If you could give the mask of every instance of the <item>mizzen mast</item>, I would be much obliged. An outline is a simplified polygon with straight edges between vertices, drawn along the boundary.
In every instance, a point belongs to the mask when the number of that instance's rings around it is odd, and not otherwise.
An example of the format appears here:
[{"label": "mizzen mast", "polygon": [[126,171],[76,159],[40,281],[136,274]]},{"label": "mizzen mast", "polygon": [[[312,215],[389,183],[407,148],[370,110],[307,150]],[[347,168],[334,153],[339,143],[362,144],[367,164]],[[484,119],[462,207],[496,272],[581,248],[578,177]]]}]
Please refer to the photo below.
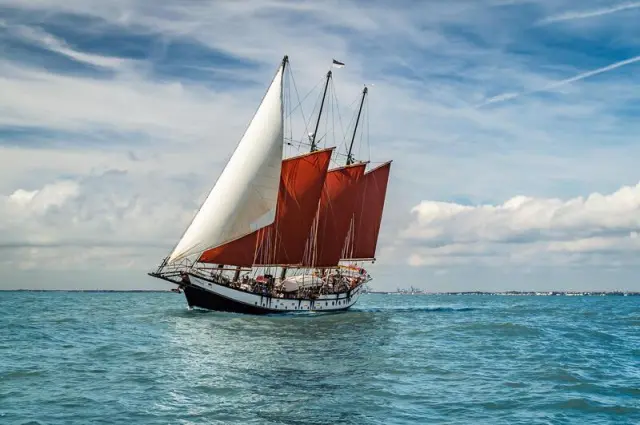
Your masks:
[{"label": "mizzen mast", "polygon": [[360,104],[356,121],[351,141],[349,147],[347,156],[346,165],[351,165],[354,161],[352,154],[352,150],[356,135],[364,103],[366,96],[368,92],[368,88],[365,86],[363,90]]},{"label": "mizzen mast", "polygon": [[[387,186],[390,170],[391,160],[366,172],[358,181],[356,208],[351,219],[349,231],[344,242],[342,260],[361,261],[375,261],[375,255],[386,195]],[[365,86],[363,90],[357,117],[348,152],[346,165],[351,165],[354,161],[352,151],[365,100],[369,89]]]}]

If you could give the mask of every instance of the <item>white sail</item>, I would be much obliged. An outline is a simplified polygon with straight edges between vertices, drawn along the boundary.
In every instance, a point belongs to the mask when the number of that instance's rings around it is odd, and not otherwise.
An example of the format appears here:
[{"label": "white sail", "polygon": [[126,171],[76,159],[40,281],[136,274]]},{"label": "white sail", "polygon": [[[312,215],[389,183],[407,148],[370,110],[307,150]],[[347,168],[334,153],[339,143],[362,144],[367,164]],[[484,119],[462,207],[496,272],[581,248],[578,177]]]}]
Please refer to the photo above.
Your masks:
[{"label": "white sail", "polygon": [[[284,68],[284,62],[279,69],[245,133],[218,180],[169,258],[168,264],[188,257],[198,255],[208,249],[216,247],[252,232],[257,226],[261,227],[273,221],[277,200],[283,153],[283,117],[282,84]],[[271,220],[265,220],[265,216],[271,216]]]}]

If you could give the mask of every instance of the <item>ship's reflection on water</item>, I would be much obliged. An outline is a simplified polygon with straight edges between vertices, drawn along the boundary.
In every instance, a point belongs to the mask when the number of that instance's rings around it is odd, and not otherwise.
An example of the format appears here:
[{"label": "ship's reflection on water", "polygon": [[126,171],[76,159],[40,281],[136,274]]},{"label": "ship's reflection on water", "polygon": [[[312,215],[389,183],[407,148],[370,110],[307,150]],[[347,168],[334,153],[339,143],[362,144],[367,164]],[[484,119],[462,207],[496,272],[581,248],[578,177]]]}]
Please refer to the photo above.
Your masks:
[{"label": "ship's reflection on water", "polygon": [[319,398],[334,398],[337,404],[353,390],[354,381],[373,382],[385,356],[385,348],[392,342],[395,326],[390,315],[364,311],[350,311],[338,313],[309,313],[273,316],[255,316],[219,313],[193,309],[174,313],[176,329],[170,342],[180,354],[175,360],[177,368],[198,390],[183,389],[194,397],[215,397],[201,402],[224,407],[227,397],[233,397],[236,408],[239,399],[247,404],[243,407],[254,413],[247,415],[255,419],[256,408],[265,419],[274,419],[274,415],[288,417],[297,410],[304,411],[313,400]]}]

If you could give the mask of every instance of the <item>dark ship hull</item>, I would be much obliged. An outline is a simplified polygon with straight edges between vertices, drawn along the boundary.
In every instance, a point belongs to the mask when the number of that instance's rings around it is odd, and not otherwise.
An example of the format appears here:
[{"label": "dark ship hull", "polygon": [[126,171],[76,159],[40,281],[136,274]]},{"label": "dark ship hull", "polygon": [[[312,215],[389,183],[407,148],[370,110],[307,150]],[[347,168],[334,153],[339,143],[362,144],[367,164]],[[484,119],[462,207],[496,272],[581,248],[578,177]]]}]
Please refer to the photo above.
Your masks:
[{"label": "dark ship hull", "polygon": [[224,297],[192,285],[182,287],[189,307],[196,307],[209,310],[225,312],[230,312],[246,314],[261,315],[272,313],[269,309],[260,307],[247,305],[229,298]]},{"label": "dark ship hull", "polygon": [[347,292],[332,294],[322,294],[315,298],[286,298],[236,289],[215,282],[195,275],[190,275],[189,283],[181,285],[189,306],[215,311],[239,313],[256,315],[289,313],[294,312],[333,312],[347,310],[355,304],[360,296],[363,285],[359,285]]}]

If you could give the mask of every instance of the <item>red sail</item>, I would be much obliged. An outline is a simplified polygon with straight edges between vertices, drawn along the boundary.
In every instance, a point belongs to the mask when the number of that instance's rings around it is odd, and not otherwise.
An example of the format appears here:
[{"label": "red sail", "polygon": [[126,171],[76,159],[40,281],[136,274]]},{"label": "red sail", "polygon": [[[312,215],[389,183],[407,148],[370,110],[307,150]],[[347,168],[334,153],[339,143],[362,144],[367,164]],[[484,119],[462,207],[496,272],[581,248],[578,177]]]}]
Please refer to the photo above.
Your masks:
[{"label": "red sail", "polygon": [[313,230],[302,265],[313,267],[330,267],[338,265],[346,237],[355,211],[358,187],[357,182],[362,177],[366,164],[361,163],[330,170],[327,174]]},{"label": "red sail", "polygon": [[315,215],[325,180],[333,148],[301,156],[283,162],[281,179],[276,218],[269,232],[264,233],[254,264],[264,265],[273,264],[284,265],[301,263],[307,238]]},{"label": "red sail", "polygon": [[296,264],[301,262],[305,245],[317,208],[333,148],[331,148],[283,160],[278,198],[274,223],[224,245],[205,251],[200,258],[201,262],[233,265],[249,267],[253,265],[282,264]]},{"label": "red sail", "polygon": [[212,263],[239,266],[248,267],[252,266],[255,254],[258,235],[263,229],[260,229],[245,236],[204,252],[197,261],[205,263]]},{"label": "red sail", "polygon": [[355,211],[353,228],[354,232],[352,240],[352,244],[347,244],[347,250],[349,255],[344,259],[374,259],[382,217],[391,162],[388,162],[380,166],[365,173],[358,183],[358,204]]}]

